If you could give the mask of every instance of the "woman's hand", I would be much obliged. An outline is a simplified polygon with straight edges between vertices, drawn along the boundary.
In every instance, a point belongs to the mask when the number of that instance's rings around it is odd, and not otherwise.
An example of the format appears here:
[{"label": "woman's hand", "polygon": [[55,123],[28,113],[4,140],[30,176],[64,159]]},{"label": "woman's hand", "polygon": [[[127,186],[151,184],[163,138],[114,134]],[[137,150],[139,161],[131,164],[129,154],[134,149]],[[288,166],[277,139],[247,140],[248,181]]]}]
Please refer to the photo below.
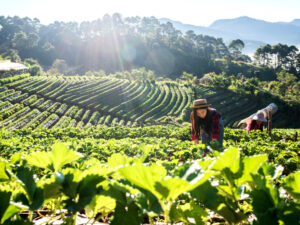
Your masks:
[{"label": "woman's hand", "polygon": [[194,141],[195,144],[199,144],[199,140],[197,139],[195,140]]}]

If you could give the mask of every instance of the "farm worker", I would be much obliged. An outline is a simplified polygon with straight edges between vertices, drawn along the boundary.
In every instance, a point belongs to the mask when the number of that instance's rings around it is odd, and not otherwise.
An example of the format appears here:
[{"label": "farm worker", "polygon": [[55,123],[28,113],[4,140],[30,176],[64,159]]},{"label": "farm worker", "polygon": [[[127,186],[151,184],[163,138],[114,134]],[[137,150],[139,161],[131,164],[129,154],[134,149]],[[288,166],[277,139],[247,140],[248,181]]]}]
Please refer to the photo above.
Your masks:
[{"label": "farm worker", "polygon": [[263,112],[258,112],[252,119],[248,125],[247,127],[247,131],[255,130],[259,130],[263,131],[263,122],[267,122],[266,118],[264,118],[264,116]]},{"label": "farm worker", "polygon": [[207,99],[198,99],[193,102],[191,117],[192,128],[191,133],[192,139],[197,145],[199,142],[199,137],[201,137],[201,143],[204,144],[213,141],[218,141],[219,147],[222,151],[223,146],[224,124],[220,113],[216,109],[209,107],[212,104],[207,104]]}]

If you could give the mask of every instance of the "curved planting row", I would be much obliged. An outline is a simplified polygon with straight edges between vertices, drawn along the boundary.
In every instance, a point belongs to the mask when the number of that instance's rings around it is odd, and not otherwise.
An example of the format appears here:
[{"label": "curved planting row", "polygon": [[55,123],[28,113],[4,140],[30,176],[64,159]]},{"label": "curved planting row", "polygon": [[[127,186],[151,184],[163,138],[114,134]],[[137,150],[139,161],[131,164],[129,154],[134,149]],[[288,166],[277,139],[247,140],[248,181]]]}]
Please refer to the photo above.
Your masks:
[{"label": "curved planting row", "polygon": [[[0,79],[0,116],[0,122],[5,121],[7,127],[7,119],[12,116],[17,116],[19,111],[29,106],[28,113],[36,109],[42,114],[37,116],[32,123],[26,124],[23,126],[35,128],[41,124],[47,128],[71,126],[83,127],[107,125],[111,126],[116,125],[131,125],[165,123],[169,117],[174,121],[184,112],[189,111],[189,107],[194,99],[199,98],[207,98],[208,102],[222,113],[226,125],[232,126],[238,119],[251,114],[257,110],[257,105],[251,104],[249,100],[242,97],[232,92],[223,90],[216,90],[199,85],[199,87],[193,87],[176,83],[172,81],[135,81],[117,78],[113,76],[96,77],[90,76],[74,77],[68,76],[40,76],[34,77],[27,75],[19,75],[14,78],[8,79],[6,78]],[[251,107],[247,107],[250,103]]]}]

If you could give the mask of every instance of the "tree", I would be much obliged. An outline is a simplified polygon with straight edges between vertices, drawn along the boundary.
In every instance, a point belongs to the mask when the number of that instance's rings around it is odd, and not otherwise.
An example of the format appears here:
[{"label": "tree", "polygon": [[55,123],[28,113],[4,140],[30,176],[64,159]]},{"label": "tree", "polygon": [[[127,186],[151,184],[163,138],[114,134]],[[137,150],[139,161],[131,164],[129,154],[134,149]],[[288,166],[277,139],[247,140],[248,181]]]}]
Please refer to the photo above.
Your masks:
[{"label": "tree", "polygon": [[30,58],[26,58],[24,61],[24,63],[30,65],[28,66],[39,65],[38,61],[36,59]]},{"label": "tree", "polygon": [[41,66],[37,65],[32,65],[34,66],[30,67],[30,75],[33,76],[37,76],[42,74],[42,70]]},{"label": "tree", "polygon": [[67,74],[68,70],[68,66],[65,60],[61,59],[57,59],[53,62],[52,66],[48,72],[51,74]]},{"label": "tree", "polygon": [[244,47],[245,46],[243,41],[239,39],[235,39],[237,40],[232,40],[228,46],[228,47],[230,51],[233,55],[236,60],[240,59],[239,58],[242,54],[241,52]]},{"label": "tree", "polygon": [[296,76],[287,72],[283,70],[281,72],[277,73],[277,78],[279,82],[278,85],[278,93],[283,96],[285,96],[287,91],[290,89],[291,91],[296,82],[297,78]]},{"label": "tree", "polygon": [[18,32],[20,33],[16,33],[12,41],[12,46],[18,49],[22,49],[21,50],[26,48],[27,40],[27,35],[23,32]]},{"label": "tree", "polygon": [[20,62],[21,60],[20,56],[18,55],[18,51],[14,49],[9,49],[9,50],[2,54],[2,55],[5,59],[9,59],[13,62]]}]

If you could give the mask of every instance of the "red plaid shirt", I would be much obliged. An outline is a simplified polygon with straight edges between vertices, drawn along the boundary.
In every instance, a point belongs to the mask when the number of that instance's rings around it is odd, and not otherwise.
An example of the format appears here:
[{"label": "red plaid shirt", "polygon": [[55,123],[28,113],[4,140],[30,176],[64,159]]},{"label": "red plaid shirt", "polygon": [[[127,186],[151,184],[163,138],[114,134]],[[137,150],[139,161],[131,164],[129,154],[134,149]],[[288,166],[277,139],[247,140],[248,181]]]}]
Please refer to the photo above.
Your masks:
[{"label": "red plaid shirt", "polygon": [[[220,125],[219,120],[221,116],[217,111],[217,110],[214,109],[214,112],[212,116],[212,127],[211,140],[216,139],[216,140],[220,140]],[[191,114],[192,129],[191,136],[192,140],[199,140],[200,138],[195,129],[195,124],[193,116],[193,111]],[[209,111],[206,113],[210,113],[210,111],[212,109],[208,109]]]}]

